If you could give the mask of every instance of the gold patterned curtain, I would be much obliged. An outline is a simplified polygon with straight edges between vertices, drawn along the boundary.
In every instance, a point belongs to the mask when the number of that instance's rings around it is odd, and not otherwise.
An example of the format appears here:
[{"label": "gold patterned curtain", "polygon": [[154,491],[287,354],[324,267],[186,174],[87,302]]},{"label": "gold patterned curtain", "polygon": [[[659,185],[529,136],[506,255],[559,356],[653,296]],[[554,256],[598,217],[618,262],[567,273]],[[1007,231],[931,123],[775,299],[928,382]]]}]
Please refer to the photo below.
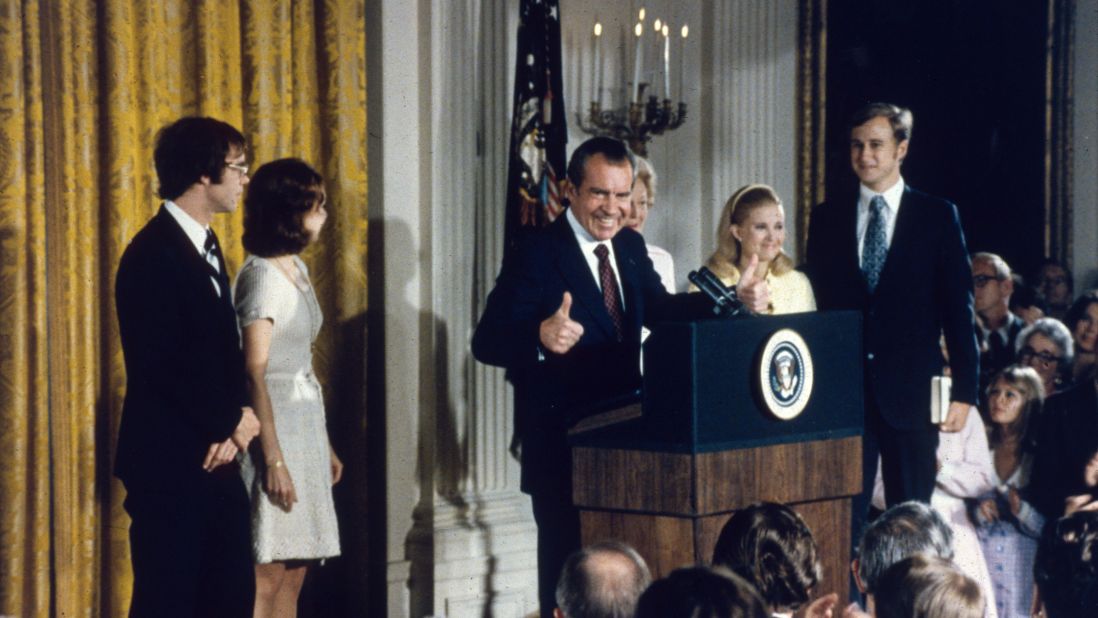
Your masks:
[{"label": "gold patterned curtain", "polygon": [[[126,383],[113,304],[113,277],[122,249],[158,208],[152,150],[156,129],[178,117],[193,114],[216,116],[241,128],[249,140],[251,165],[290,155],[312,162],[326,178],[331,214],[322,242],[306,256],[328,319],[318,353],[319,372],[339,398],[329,400],[329,418],[364,435],[364,332],[366,301],[366,95],[364,0],[84,0],[0,0],[0,616],[125,616],[133,577],[129,571],[128,520],[122,508],[123,488],[110,474],[116,432]],[[240,212],[216,224],[233,272],[242,260]],[[348,469],[351,494],[364,493],[364,475]],[[345,444],[361,435],[342,435]]]}]

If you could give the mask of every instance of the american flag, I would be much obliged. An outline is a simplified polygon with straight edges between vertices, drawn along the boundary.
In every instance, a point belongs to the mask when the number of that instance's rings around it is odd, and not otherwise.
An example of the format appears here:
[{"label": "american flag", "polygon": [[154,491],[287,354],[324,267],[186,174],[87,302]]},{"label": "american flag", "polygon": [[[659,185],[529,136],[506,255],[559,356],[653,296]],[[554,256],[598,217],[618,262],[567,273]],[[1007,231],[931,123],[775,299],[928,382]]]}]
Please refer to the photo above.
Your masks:
[{"label": "american flag", "polygon": [[563,211],[560,182],[565,176],[565,146],[567,134],[561,75],[561,44],[558,0],[521,0],[517,43],[515,85],[509,165],[504,260],[520,242],[524,233],[552,222]]}]

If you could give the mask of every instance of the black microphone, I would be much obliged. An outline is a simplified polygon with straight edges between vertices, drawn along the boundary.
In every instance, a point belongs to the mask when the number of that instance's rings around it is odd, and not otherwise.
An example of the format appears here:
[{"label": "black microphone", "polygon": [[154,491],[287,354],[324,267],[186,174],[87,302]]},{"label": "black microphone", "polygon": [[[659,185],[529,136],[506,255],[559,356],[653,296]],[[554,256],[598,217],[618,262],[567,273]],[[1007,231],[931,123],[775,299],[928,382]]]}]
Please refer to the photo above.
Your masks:
[{"label": "black microphone", "polygon": [[698,270],[689,272],[688,279],[714,302],[713,313],[718,316],[728,318],[751,315],[751,311],[739,300],[735,289],[724,285],[707,267],[703,266]]}]

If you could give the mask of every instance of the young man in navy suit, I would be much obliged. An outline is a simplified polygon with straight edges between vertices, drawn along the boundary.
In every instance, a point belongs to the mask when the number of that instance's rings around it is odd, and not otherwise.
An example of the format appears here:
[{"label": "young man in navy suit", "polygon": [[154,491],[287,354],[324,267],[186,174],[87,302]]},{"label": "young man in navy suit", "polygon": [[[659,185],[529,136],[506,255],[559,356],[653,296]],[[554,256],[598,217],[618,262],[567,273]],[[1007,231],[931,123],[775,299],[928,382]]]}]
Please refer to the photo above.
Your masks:
[{"label": "young man in navy suit", "polygon": [[[820,310],[858,310],[863,316],[866,427],[863,443],[863,500],[854,504],[856,523],[865,516],[879,453],[888,506],[912,499],[929,502],[937,471],[936,453],[939,429],[953,433],[964,427],[970,407],[977,402],[978,350],[975,336],[971,268],[956,207],[948,201],[919,192],[904,183],[900,170],[908,151],[912,125],[911,112],[889,103],[873,103],[857,111],[850,125],[850,153],[852,169],[860,181],[858,198],[821,204],[812,211],[807,251],[807,268]],[[939,342],[944,333],[954,383],[947,417],[941,428],[930,421],[931,378],[942,373],[944,363]]]},{"label": "young man in navy suit", "polygon": [[543,617],[552,615],[556,582],[567,556],[580,547],[579,515],[572,503],[571,456],[566,436],[568,427],[598,402],[633,392],[640,387],[639,360],[642,323],[650,324],[666,316],[704,317],[712,304],[701,294],[673,296],[667,293],[647,254],[644,238],[623,225],[630,213],[634,168],[632,155],[620,141],[599,136],[586,141],[575,150],[568,167],[570,207],[550,225],[530,235],[510,260],[504,263],[472,339],[472,353],[481,362],[506,368],[515,390],[516,435],[521,442],[522,490],[531,494],[538,531],[539,598]]},{"label": "young man in navy suit", "polygon": [[252,616],[256,583],[250,549],[249,500],[233,457],[258,434],[259,423],[246,398],[244,365],[225,261],[209,224],[215,215],[234,211],[248,179],[243,135],[233,127],[216,119],[190,117],[164,127],[158,134],[154,158],[163,205],[125,249],[116,276],[116,304],[127,375],[127,386],[118,439],[115,472],[127,489],[125,507],[131,518],[130,538],[134,583],[130,616]]}]

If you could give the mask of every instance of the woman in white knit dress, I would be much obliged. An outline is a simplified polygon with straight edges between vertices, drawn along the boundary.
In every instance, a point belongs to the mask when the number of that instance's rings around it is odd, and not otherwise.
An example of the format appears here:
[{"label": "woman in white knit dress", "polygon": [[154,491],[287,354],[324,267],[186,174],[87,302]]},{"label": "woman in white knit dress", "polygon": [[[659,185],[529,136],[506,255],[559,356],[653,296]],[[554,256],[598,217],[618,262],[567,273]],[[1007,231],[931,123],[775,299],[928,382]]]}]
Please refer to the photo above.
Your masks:
[{"label": "woman in white knit dress", "polygon": [[251,402],[261,422],[261,431],[241,469],[252,501],[252,530],[257,586],[255,616],[295,615],[298,597],[309,563],[340,554],[339,538],[331,487],[342,475],[342,464],[329,444],[321,388],[312,370],[312,347],[323,318],[304,263],[297,254],[317,238],[327,216],[321,175],[298,159],[283,159],[263,165],[252,178],[245,201],[243,245],[249,254],[237,275],[234,297],[243,343]]}]

